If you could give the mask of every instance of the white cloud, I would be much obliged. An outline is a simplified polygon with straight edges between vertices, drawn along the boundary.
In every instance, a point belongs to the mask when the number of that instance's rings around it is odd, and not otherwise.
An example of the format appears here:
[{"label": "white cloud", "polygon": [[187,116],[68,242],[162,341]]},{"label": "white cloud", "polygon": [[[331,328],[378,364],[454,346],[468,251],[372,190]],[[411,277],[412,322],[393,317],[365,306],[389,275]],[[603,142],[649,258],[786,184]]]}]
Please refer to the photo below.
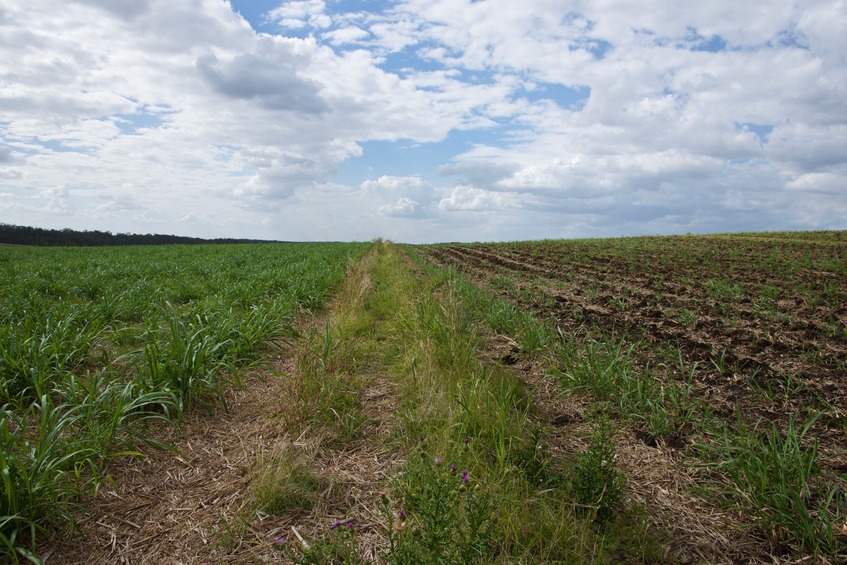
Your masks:
[{"label": "white cloud", "polygon": [[431,216],[437,197],[437,191],[431,184],[418,177],[404,177],[384,175],[376,179],[365,180],[359,187],[363,198],[375,197],[378,202],[386,202],[378,207],[378,213],[385,216],[413,218],[422,218]]},{"label": "white cloud", "polygon": [[[668,2],[513,0],[411,0],[345,13],[344,3],[315,0],[284,1],[264,16],[279,33],[256,33],[234,8],[241,1],[11,0],[0,9],[0,191],[7,195],[3,210],[18,221],[54,226],[61,219],[80,227],[145,232],[158,225],[199,235],[339,239],[380,235],[419,240],[618,234],[814,226],[847,227],[844,223],[847,131],[847,9],[842,1],[741,3],[719,0],[680,8]],[[409,146],[415,158],[373,163],[371,142]]]},{"label": "white cloud", "polygon": [[369,33],[360,27],[351,26],[330,31],[324,36],[334,45],[341,45],[360,42],[359,41],[369,36]]},{"label": "white cloud", "polygon": [[267,18],[272,21],[277,21],[281,26],[291,28],[298,29],[309,25],[314,27],[323,28],[328,27],[332,23],[331,18],[324,13],[326,6],[323,0],[289,0],[283,2],[280,6],[272,10],[267,14]]},{"label": "white cloud", "polygon": [[444,198],[438,204],[439,210],[446,211],[456,210],[488,212],[495,212],[499,210],[520,207],[519,201],[516,194],[510,193],[502,193],[492,192],[468,186],[457,186]]},{"label": "white cloud", "polygon": [[390,204],[384,205],[379,208],[379,213],[387,216],[408,217],[417,217],[420,215],[421,207],[420,203],[408,198],[402,197],[397,200],[394,204]]}]

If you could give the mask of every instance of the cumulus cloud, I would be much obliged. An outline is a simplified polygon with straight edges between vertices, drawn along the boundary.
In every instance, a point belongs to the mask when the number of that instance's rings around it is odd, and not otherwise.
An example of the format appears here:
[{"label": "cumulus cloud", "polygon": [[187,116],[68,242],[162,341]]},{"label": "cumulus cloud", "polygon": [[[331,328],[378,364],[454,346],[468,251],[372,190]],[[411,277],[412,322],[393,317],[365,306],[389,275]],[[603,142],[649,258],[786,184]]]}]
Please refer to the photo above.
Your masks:
[{"label": "cumulus cloud", "polygon": [[397,200],[394,204],[390,204],[384,205],[379,208],[379,213],[388,216],[403,217],[407,217],[411,218],[415,217],[419,217],[422,208],[419,202],[403,197]]},{"label": "cumulus cloud", "polygon": [[489,212],[519,207],[519,200],[516,194],[492,192],[469,186],[458,186],[453,188],[449,195],[439,201],[438,206],[439,210],[446,211],[455,210]]},{"label": "cumulus cloud", "polygon": [[287,28],[299,29],[308,26],[323,28],[328,27],[331,23],[331,18],[324,13],[326,6],[324,0],[291,0],[284,3],[267,13],[267,20],[276,21],[280,25]]},{"label": "cumulus cloud", "polygon": [[296,52],[296,42],[277,40],[264,36],[258,41],[255,53],[243,53],[226,62],[220,62],[214,54],[204,54],[197,59],[197,67],[202,75],[217,92],[232,98],[257,101],[260,106],[272,110],[283,110],[308,114],[320,113],[327,110],[327,105],[319,95],[320,85],[315,82],[298,76],[297,67],[303,64],[303,57]]},{"label": "cumulus cloud", "polygon": [[366,195],[376,196],[378,201],[387,202],[378,207],[378,213],[387,216],[413,218],[423,218],[431,215],[436,198],[436,191],[432,185],[419,177],[405,177],[384,175],[378,178],[364,181],[360,186],[361,191]]},{"label": "cumulus cloud", "polygon": [[173,2],[153,0],[13,0],[0,7],[0,188],[8,196],[3,209],[22,221],[51,224],[58,216],[83,228],[144,231],[166,224],[194,235],[296,238],[340,239],[381,235],[414,241],[487,237],[492,239],[798,227],[845,227],[847,146],[847,7],[834,1],[744,3],[721,0],[679,8],[662,0],[630,4],[609,0],[593,2],[412,0],[353,10],[348,3],[319,0],[285,1],[263,15],[249,0]]}]

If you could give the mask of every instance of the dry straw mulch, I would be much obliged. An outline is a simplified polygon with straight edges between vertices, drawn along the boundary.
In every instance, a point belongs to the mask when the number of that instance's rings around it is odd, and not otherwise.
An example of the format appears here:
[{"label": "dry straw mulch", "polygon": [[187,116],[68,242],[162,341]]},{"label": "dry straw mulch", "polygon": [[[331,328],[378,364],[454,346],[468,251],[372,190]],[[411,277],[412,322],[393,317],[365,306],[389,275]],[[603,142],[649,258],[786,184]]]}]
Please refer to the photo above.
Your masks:
[{"label": "dry straw mulch", "polygon": [[[42,554],[47,563],[210,563],[226,561],[228,555],[253,556],[257,562],[270,557],[278,526],[271,521],[243,515],[249,483],[257,458],[283,442],[295,441],[280,423],[277,412],[281,401],[291,392],[286,376],[292,369],[291,356],[284,353],[272,359],[270,370],[251,378],[247,388],[228,393],[229,411],[217,406],[210,411],[198,407],[187,418],[180,430],[164,430],[159,437],[177,447],[178,453],[146,449],[146,458],[119,461],[110,467],[111,481],[102,487],[94,499],[86,502],[78,514],[78,531],[63,540],[57,540]],[[242,528],[246,518],[249,531],[233,547],[229,547],[234,528]]]},{"label": "dry straw mulch", "polygon": [[[44,562],[67,564],[86,563],[167,564],[190,563],[255,563],[284,561],[278,540],[285,537],[287,543],[307,543],[325,534],[333,520],[354,519],[360,544],[367,556],[377,561],[376,547],[382,546],[379,501],[388,479],[402,462],[385,449],[381,437],[389,433],[397,409],[392,387],[386,378],[375,374],[367,381],[362,400],[368,421],[359,439],[334,449],[325,448],[321,431],[291,424],[295,401],[292,383],[296,378],[295,347],[284,346],[272,356],[269,366],[249,378],[245,388],[228,393],[228,411],[219,406],[210,411],[196,408],[179,430],[164,429],[158,436],[174,445],[179,452],[146,450],[146,458],[117,461],[110,469],[111,479],[93,499],[83,501],[77,514],[77,531],[65,537],[57,537],[40,548]],[[262,457],[276,450],[286,444],[306,454],[326,487],[308,515],[270,516],[250,510],[250,482]],[[311,325],[321,327],[324,321],[316,319]]]}]

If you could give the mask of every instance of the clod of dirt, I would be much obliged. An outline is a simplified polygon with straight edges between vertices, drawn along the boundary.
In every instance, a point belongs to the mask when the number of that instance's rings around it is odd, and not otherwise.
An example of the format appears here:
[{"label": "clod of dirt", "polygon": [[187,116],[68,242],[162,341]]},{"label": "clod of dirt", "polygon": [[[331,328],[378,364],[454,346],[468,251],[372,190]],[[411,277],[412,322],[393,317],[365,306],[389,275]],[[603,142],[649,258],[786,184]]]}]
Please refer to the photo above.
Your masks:
[{"label": "clod of dirt", "polygon": [[584,416],[581,412],[577,411],[572,411],[561,414],[552,420],[551,424],[555,426],[565,426],[570,424],[582,422],[584,420]]}]

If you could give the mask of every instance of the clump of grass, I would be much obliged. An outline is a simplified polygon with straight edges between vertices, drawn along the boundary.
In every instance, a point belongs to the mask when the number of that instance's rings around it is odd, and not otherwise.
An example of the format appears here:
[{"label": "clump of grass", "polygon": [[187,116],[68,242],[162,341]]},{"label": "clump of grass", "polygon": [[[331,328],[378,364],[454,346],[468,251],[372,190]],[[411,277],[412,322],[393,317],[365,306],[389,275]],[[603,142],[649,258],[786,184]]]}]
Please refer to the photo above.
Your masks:
[{"label": "clump of grass", "polygon": [[294,512],[307,512],[311,509],[325,485],[321,476],[313,469],[314,465],[290,444],[282,444],[271,452],[260,457],[257,462],[257,468],[249,486],[255,509],[271,515],[281,515]]},{"label": "clump of grass", "polygon": [[165,312],[166,330],[153,326],[148,331],[141,359],[145,372],[141,378],[147,391],[167,391],[174,396],[177,416],[181,418],[194,402],[206,396],[212,396],[226,407],[224,387],[228,381],[226,375],[236,373],[234,365],[227,359],[226,349],[230,344],[229,339],[219,341],[199,316],[194,321],[185,321],[173,312]]},{"label": "clump of grass", "polygon": [[710,279],[705,282],[705,286],[708,293],[711,297],[721,300],[738,300],[743,296],[744,292],[743,288],[738,284],[726,279]]},{"label": "clump of grass", "polygon": [[549,346],[554,339],[554,332],[543,322],[528,312],[524,312],[519,315],[516,330],[518,347],[524,352],[530,354],[539,353]]},{"label": "clump of grass", "polygon": [[724,428],[714,445],[701,446],[714,462],[709,465],[726,472],[736,488],[729,495],[743,506],[750,506],[759,517],[761,528],[779,542],[805,547],[815,555],[843,556],[847,548],[847,540],[835,527],[847,514],[847,494],[837,485],[826,487],[819,481],[818,444],[817,438],[806,438],[817,417],[813,418],[800,428],[791,417],[786,430],[780,431],[774,422],[767,431],[745,424],[740,416],[735,429]]},{"label": "clump of grass", "polygon": [[309,335],[302,343],[298,358],[298,368],[296,384],[298,415],[300,421],[311,422],[325,429],[334,430],[337,441],[348,441],[354,438],[366,423],[366,418],[361,409],[362,384],[357,376],[339,369],[337,357],[341,340],[337,338],[332,325],[328,321],[322,334],[312,329]]}]

